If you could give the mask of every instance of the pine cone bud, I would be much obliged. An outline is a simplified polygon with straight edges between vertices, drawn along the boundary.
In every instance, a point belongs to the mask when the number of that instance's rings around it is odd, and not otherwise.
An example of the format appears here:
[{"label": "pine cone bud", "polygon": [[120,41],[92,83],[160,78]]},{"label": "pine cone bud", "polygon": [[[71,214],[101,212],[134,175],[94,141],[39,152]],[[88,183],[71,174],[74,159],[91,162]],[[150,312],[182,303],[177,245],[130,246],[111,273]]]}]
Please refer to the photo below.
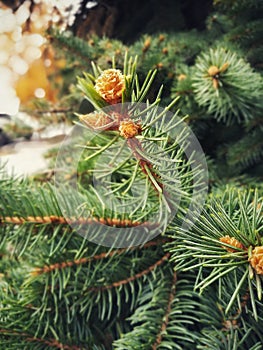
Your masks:
[{"label": "pine cone bud", "polygon": [[227,69],[229,65],[229,63],[227,62],[225,63],[221,66],[220,71],[221,73],[227,70]]},{"label": "pine cone bud", "polygon": [[142,51],[145,52],[148,50],[151,44],[151,39],[149,38],[145,40],[144,45]]},{"label": "pine cone bud", "polygon": [[181,81],[186,79],[186,75],[184,74],[180,74],[178,77],[178,81]]},{"label": "pine cone bud", "polygon": [[168,47],[167,49],[166,47],[162,49],[162,53],[166,55],[168,54]]},{"label": "pine cone bud", "polygon": [[[228,235],[225,236],[220,238],[220,242],[225,243],[232,246],[237,248],[239,249],[243,249],[245,248],[242,243],[241,243],[236,239],[233,237],[231,237]],[[228,251],[228,252],[232,253],[238,251],[235,249],[233,249],[229,247],[224,246],[222,247]]]},{"label": "pine cone bud", "polygon": [[84,115],[78,115],[80,120],[81,121],[87,125],[89,127],[93,129],[100,128],[104,127],[113,122],[113,119],[108,116],[107,115],[100,112],[95,112]]},{"label": "pine cone bud", "polygon": [[214,89],[218,89],[219,88],[219,84],[218,79],[214,78],[213,78],[213,87]]},{"label": "pine cone bud", "polygon": [[258,246],[253,249],[251,257],[250,256],[249,261],[252,267],[253,267],[257,274],[259,274],[263,275],[263,246]]},{"label": "pine cone bud", "polygon": [[94,46],[95,44],[94,40],[92,39],[91,38],[88,42],[88,43],[90,46]]},{"label": "pine cone bud", "polygon": [[120,123],[119,132],[120,130],[120,135],[124,137],[125,138],[132,138],[139,134],[140,128],[141,127],[137,125],[132,121],[123,121]]},{"label": "pine cone bud", "polygon": [[218,74],[220,73],[220,71],[218,67],[216,66],[210,66],[208,70],[208,72],[209,76],[213,77]]},{"label": "pine cone bud", "polygon": [[97,78],[95,86],[95,90],[110,104],[115,104],[121,102],[122,94],[125,88],[125,82],[124,77],[120,70],[114,69],[108,69],[104,71],[103,71],[101,75]]},{"label": "pine cone bud", "polygon": [[159,37],[159,41],[161,42],[165,40],[165,36],[162,34],[160,34]]},{"label": "pine cone bud", "polygon": [[29,273],[33,276],[36,276],[40,275],[43,271],[43,269],[41,268],[35,268]]}]

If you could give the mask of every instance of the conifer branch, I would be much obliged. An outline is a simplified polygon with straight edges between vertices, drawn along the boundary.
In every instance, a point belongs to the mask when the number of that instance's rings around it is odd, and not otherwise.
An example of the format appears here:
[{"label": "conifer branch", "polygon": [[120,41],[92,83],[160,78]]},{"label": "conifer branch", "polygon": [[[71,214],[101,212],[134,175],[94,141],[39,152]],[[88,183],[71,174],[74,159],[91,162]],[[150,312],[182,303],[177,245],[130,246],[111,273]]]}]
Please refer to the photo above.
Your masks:
[{"label": "conifer branch", "polygon": [[235,120],[240,124],[243,120],[247,121],[251,120],[255,114],[255,107],[260,108],[260,97],[262,93],[262,79],[260,74],[256,73],[247,62],[233,53],[222,48],[210,49],[210,52],[202,55],[197,58],[196,67],[192,85],[194,89],[195,99],[198,104],[206,108],[208,113],[225,122],[229,125]]},{"label": "conifer branch", "polygon": [[[81,132],[72,133],[59,153],[53,173],[55,184],[36,185],[35,180],[21,180],[5,175],[0,168],[0,345],[7,350],[97,350],[108,349],[129,350],[198,349],[221,350],[225,349],[262,350],[263,338],[262,332],[263,316],[262,292],[263,288],[262,187],[257,178],[262,157],[262,80],[259,43],[261,30],[259,15],[263,7],[252,0],[244,0],[234,3],[229,0],[213,0],[222,9],[221,13],[212,13],[206,30],[146,35],[128,48],[117,40],[96,37],[81,39],[67,32],[50,31],[46,34],[54,46],[56,57],[64,56],[68,64],[59,67],[52,64],[49,71],[59,98],[63,97],[60,103],[39,100],[34,114],[48,118],[44,124],[65,121],[74,109],[80,121]],[[210,197],[201,199],[202,213],[195,209],[203,189],[209,181],[202,173],[205,164],[198,161],[203,152],[191,144],[192,128],[211,160]],[[81,67],[85,70],[88,61],[93,68],[79,79],[78,86],[82,92],[71,88]],[[55,59],[46,42],[47,58]],[[230,188],[220,187],[227,177]],[[80,9],[89,11],[85,0]],[[85,99],[77,111],[77,107],[84,93]],[[176,108],[174,97],[180,98]],[[189,115],[185,125],[183,115]],[[243,175],[231,180],[231,175]],[[250,189],[259,186],[259,192]],[[83,18],[85,26],[90,24]],[[24,112],[32,113],[31,108]]]},{"label": "conifer branch", "polygon": [[88,291],[93,291],[95,292],[107,290],[114,288],[117,288],[128,283],[136,280],[139,279],[153,271],[156,267],[160,266],[169,259],[170,255],[170,253],[166,253],[163,257],[153,264],[146,269],[132,276],[131,276],[126,279],[114,282],[111,284],[110,285],[93,287],[88,288]]},{"label": "conifer branch", "polygon": [[[86,257],[79,259],[57,263],[51,265],[47,265],[43,267],[39,267],[34,269],[31,273],[34,276],[40,275],[44,273],[50,273],[51,271],[64,269],[65,268],[84,264],[88,263],[92,261],[100,260],[115,256],[127,252],[127,248],[122,248],[124,249],[119,249],[108,252],[104,252],[90,257]],[[142,246],[132,248],[131,250],[140,249],[144,249],[155,246],[160,245],[158,244],[167,242],[167,239],[161,239],[163,240],[155,241],[151,241]]]},{"label": "conifer branch", "polygon": [[233,145],[230,145],[229,149],[227,153],[227,161],[232,167],[236,167],[242,169],[243,169],[258,162],[262,159],[263,155],[263,129],[261,125],[257,125],[257,127],[249,133],[248,133],[242,138]]},{"label": "conifer branch", "polygon": [[150,222],[146,222],[134,221],[126,219],[108,218],[94,218],[96,217],[88,218],[81,217],[79,218],[68,218],[52,215],[49,216],[43,216],[45,217],[35,216],[37,217],[29,216],[24,218],[22,217],[0,217],[0,225],[9,224],[19,225],[23,225],[27,223],[34,224],[66,224],[88,224],[88,225],[101,223],[105,225],[119,227],[130,227],[143,226],[152,227],[157,224],[151,224]]},{"label": "conifer branch", "polygon": [[46,346],[58,349],[69,350],[88,350],[88,348],[79,347],[74,345],[69,345],[63,344],[55,339],[45,339],[34,337],[26,333],[21,333],[7,329],[0,329],[0,333],[9,336],[16,336],[23,337],[25,342],[34,343],[41,343]]},{"label": "conifer branch", "polygon": [[161,328],[159,334],[158,334],[155,342],[152,347],[152,350],[157,350],[162,341],[163,335],[165,332],[167,328],[171,311],[172,309],[172,304],[176,291],[177,273],[175,272],[174,271],[173,278],[171,287],[171,291],[168,300],[168,302],[165,314],[163,324],[162,322]]},{"label": "conifer branch", "polygon": [[52,45],[61,48],[63,51],[68,53],[69,54],[73,54],[76,58],[76,56],[83,61],[87,63],[90,63],[94,56],[94,50],[91,45],[88,44],[84,42],[79,38],[73,37],[71,34],[69,37],[61,35],[61,33],[54,31],[50,31],[48,35],[48,38]]}]

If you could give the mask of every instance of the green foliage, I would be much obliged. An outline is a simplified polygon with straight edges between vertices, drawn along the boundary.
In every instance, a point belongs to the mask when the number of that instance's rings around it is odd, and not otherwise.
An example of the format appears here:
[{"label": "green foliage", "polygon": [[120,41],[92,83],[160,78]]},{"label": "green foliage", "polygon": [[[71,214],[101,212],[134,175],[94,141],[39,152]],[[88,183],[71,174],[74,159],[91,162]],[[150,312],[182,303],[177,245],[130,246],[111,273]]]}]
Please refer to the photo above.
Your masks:
[{"label": "green foliage", "polygon": [[253,130],[247,133],[244,137],[234,144],[230,146],[227,156],[227,162],[232,166],[239,167],[242,169],[246,168],[255,163],[261,159],[263,155],[262,140],[262,130],[259,126],[259,128]]},{"label": "green foliage", "polygon": [[195,98],[199,105],[204,106],[207,110],[207,112],[220,120],[229,123],[235,118],[240,122],[243,119],[247,121],[255,116],[258,107],[260,102],[259,100],[262,93],[262,77],[257,73],[255,73],[247,63],[235,54],[221,48],[216,49],[210,49],[209,54],[204,54],[197,59],[195,73],[193,77],[193,85]]},{"label": "green foliage", "polygon": [[233,44],[239,48],[241,48],[243,54],[256,70],[262,71],[262,55],[259,54],[262,52],[262,41],[263,27],[262,22],[263,6],[262,1],[246,0],[237,2],[220,0],[221,1],[214,1],[215,5],[215,9],[219,12],[220,16],[225,16],[230,20],[226,30],[224,30],[222,39],[227,42]]},{"label": "green foliage", "polygon": [[[262,184],[262,83],[260,54],[262,47],[259,43],[262,27],[260,21],[262,2],[217,0],[206,22],[206,29],[145,34],[128,46],[120,41],[94,35],[81,39],[68,32],[51,31],[48,36],[59,56],[67,59],[67,66],[61,71],[64,81],[60,100],[55,107],[45,101],[36,107],[35,114],[45,122],[62,121],[56,111],[63,107],[63,118],[74,122],[74,132],[66,139],[60,152],[51,151],[51,166],[56,165],[54,181],[46,182],[9,178],[1,169],[0,180],[0,347],[6,350],[105,350],[168,349],[261,350],[263,341],[262,330],[262,253],[255,264],[255,251],[263,247]],[[106,101],[95,88],[96,81],[104,69],[121,69],[125,83],[120,104],[116,106]],[[209,175],[209,195],[206,199],[206,165],[199,148],[187,148],[192,136],[191,129],[197,135],[207,156]],[[128,121],[138,129],[134,136],[125,138],[121,132],[121,123]],[[130,229],[129,244],[125,235],[126,229]],[[137,223],[142,224],[143,229],[137,230]],[[107,244],[107,237],[113,244]]]},{"label": "green foliage", "polygon": [[[195,332],[189,332],[189,328],[198,328],[199,318],[200,317],[198,309],[200,300],[197,294],[192,292],[192,276],[185,277],[181,276],[175,288],[170,288],[174,281],[173,272],[168,270],[169,274],[165,271],[165,275],[156,280],[156,285],[144,290],[144,292],[138,300],[138,307],[135,312],[130,318],[133,329],[131,332],[125,334],[118,340],[114,344],[116,349],[122,350],[127,349],[147,349],[152,348],[165,349],[169,348],[172,342],[174,349],[192,349],[198,338]],[[170,302],[167,308],[167,298]]]},{"label": "green foliage", "polygon": [[[228,188],[223,191],[218,190],[212,193],[203,213],[197,221],[194,227],[189,231],[182,230],[174,236],[175,244],[170,250],[174,251],[174,258],[176,265],[176,269],[184,271],[195,268],[198,269],[195,285],[195,289],[202,291],[212,284],[218,282],[219,295],[225,296],[224,287],[226,289],[224,279],[226,275],[230,280],[231,285],[227,288],[232,291],[227,299],[226,314],[230,311],[233,304],[236,300],[240,305],[240,298],[248,289],[250,294],[251,304],[247,308],[251,310],[256,320],[258,320],[257,304],[257,300],[261,301],[262,295],[262,277],[254,273],[249,261],[251,257],[253,247],[262,245],[262,239],[260,233],[262,226],[262,198],[258,194],[256,190],[245,191],[237,190],[234,188]],[[233,244],[225,243],[221,239],[225,237],[232,237],[241,244],[233,250]],[[232,277],[228,277],[229,273]]]}]

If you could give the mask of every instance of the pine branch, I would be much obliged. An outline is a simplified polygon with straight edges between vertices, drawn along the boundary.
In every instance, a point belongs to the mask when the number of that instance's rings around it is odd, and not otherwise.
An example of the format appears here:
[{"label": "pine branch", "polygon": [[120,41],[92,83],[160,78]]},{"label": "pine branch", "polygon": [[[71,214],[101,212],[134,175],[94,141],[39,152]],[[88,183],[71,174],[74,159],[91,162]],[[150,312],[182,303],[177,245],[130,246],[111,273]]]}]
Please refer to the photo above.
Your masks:
[{"label": "pine branch", "polygon": [[26,347],[26,343],[31,343],[36,345],[34,346],[38,346],[38,344],[42,344],[46,347],[67,350],[90,350],[87,348],[80,347],[73,345],[69,345],[63,344],[59,342],[55,339],[45,339],[33,337],[29,334],[16,332],[15,331],[11,331],[8,329],[0,329],[0,333],[7,336],[16,336],[23,339],[21,340],[24,342]]},{"label": "pine branch", "polygon": [[218,120],[222,120],[229,125],[235,120],[240,123],[244,120],[247,121],[253,119],[255,112],[255,106],[259,111],[261,108],[260,96],[262,91],[262,79],[260,75],[252,70],[249,64],[230,51],[223,48],[217,48],[215,49],[210,49],[209,53],[204,53],[197,58],[193,83],[195,98],[198,104],[206,108],[208,113],[215,116]]},{"label": "pine branch", "polygon": [[95,292],[102,291],[114,288],[118,288],[122,286],[131,282],[133,282],[138,279],[141,278],[150,273],[169,259],[170,255],[169,253],[166,253],[163,257],[153,264],[146,269],[136,274],[125,279],[120,281],[116,281],[113,283],[112,284],[98,287],[92,287],[87,290]]},{"label": "pine branch", "polygon": [[49,215],[51,216],[47,216],[41,217],[39,216],[35,217],[31,216],[25,217],[0,217],[0,225],[9,224],[17,225],[32,224],[52,224],[65,225],[70,224],[91,225],[99,223],[105,225],[117,227],[129,227],[144,226],[148,227],[155,226],[147,222],[142,222],[125,219],[123,220],[115,218],[86,218],[82,217],[74,218],[66,218],[53,215]]},{"label": "pine branch", "polygon": [[[219,126],[216,122],[239,123],[238,130],[251,130],[242,140],[236,131],[227,159],[232,166],[248,166],[262,159],[260,130],[262,77],[235,53],[222,49],[208,49],[208,45],[218,39],[231,40],[243,28],[251,29],[238,38],[240,55],[242,46],[249,47],[250,34],[257,44],[259,33],[256,22],[231,30],[239,20],[238,15],[232,21],[222,16],[219,29],[211,34],[194,31],[188,33],[160,34],[144,37],[129,48],[138,58],[129,58],[120,42],[95,37],[87,42],[62,33],[50,34],[51,41],[63,50],[71,63],[62,73],[68,73],[93,59],[97,62],[92,64],[93,74],[85,73],[79,80],[79,87],[97,112],[77,116],[86,126],[75,123],[84,132],[75,139],[74,146],[66,144],[56,171],[56,185],[39,187],[30,182],[0,176],[0,343],[8,350],[88,349],[149,350],[173,349],[180,350],[206,349],[259,350],[262,346],[262,288],[263,262],[262,229],[263,225],[261,185],[254,183],[247,188],[258,186],[259,191],[242,190],[252,178],[234,180],[241,190],[213,187],[202,214],[196,213],[194,203],[203,200],[207,179],[203,172],[202,152],[196,149],[191,153],[191,133],[183,122],[175,99],[163,109],[157,107],[169,100],[170,84],[174,86],[173,95],[181,94],[182,112],[191,114],[187,122],[194,122],[194,129],[199,131],[209,154],[216,154],[216,145],[210,133]],[[220,0],[235,14],[239,6],[228,0]],[[113,240],[113,245],[103,246],[102,235]],[[123,249],[115,249],[128,244],[124,232],[129,232],[130,246]],[[196,224],[189,229],[182,222],[191,224],[189,211]],[[240,6],[244,9],[252,0],[242,0]],[[151,241],[159,232],[166,237]],[[203,50],[194,67],[189,67]],[[106,74],[100,67],[107,68],[112,65]],[[122,107],[116,110],[113,106],[117,103]],[[54,107],[51,113],[62,112]],[[210,21],[218,20],[214,14]],[[174,208],[177,215],[170,215]],[[138,105],[146,101],[142,109]],[[122,72],[115,67],[124,67]],[[124,55],[124,65],[120,61]],[[172,83],[178,77],[180,81]]]},{"label": "pine branch", "polygon": [[218,282],[218,287],[222,293],[222,284],[229,273],[231,277],[233,290],[228,300],[226,308],[226,313],[230,312],[234,302],[238,299],[241,290],[249,290],[251,301],[250,307],[253,312],[255,319],[258,319],[256,300],[261,300],[262,291],[261,288],[262,278],[260,269],[261,261],[259,257],[255,266],[252,258],[262,244],[260,234],[262,227],[262,217],[261,213],[262,203],[262,198],[258,197],[257,191],[238,191],[233,188],[228,188],[217,196],[211,196],[211,201],[208,202],[203,213],[199,218],[193,229],[189,232],[179,229],[180,234],[173,235],[174,243],[167,243],[172,245],[168,250],[174,252],[171,259],[177,261],[177,269],[185,271],[191,270],[195,268],[199,270],[196,280],[195,288],[201,291],[205,290],[208,286]]},{"label": "pine branch", "polygon": [[[122,248],[124,249],[119,249],[107,252],[104,252],[100,254],[89,257],[85,257],[71,261],[66,261],[61,263],[57,263],[52,265],[41,267],[37,267],[30,273],[34,276],[39,275],[45,273],[49,273],[54,270],[58,269],[62,269],[76,265],[79,265],[88,263],[97,260],[105,259],[113,256],[117,254],[121,254],[127,251],[127,248]],[[167,239],[163,239],[161,240],[148,242],[142,246],[133,248],[131,248],[131,250],[136,249],[145,249],[151,247],[156,246],[167,241]]]},{"label": "pine branch", "polygon": [[198,296],[194,293],[190,291],[192,277],[188,279],[191,276],[178,277],[176,284],[176,294],[175,287],[176,274],[167,266],[164,277],[159,281],[156,280],[154,286],[150,288],[145,288],[143,293],[139,299],[139,304],[133,315],[130,318],[133,326],[132,330],[124,335],[114,343],[116,349],[120,350],[138,348],[144,350],[170,347],[176,349],[193,349],[193,346],[197,340],[196,334],[193,330],[197,328],[197,323],[200,322],[198,311],[196,308]]},{"label": "pine branch", "polygon": [[158,335],[157,334],[156,342],[153,344],[152,349],[153,350],[157,350],[158,346],[162,343],[163,335],[164,334],[165,334],[168,324],[172,308],[172,303],[174,299],[176,291],[177,274],[178,273],[174,272],[173,278],[170,295],[169,294],[168,302],[165,314],[163,323],[162,323],[160,331]]},{"label": "pine branch", "polygon": [[242,138],[234,144],[229,147],[227,154],[227,161],[231,166],[236,167],[240,169],[244,169],[257,163],[262,159],[263,155],[263,131],[262,127],[258,126],[257,128],[248,133]]},{"label": "pine branch", "polygon": [[[158,246],[150,242],[149,243],[146,250],[140,251],[123,251],[123,254],[108,254],[108,262],[103,261],[106,254],[99,254],[87,264],[81,264],[70,267],[67,272],[62,270],[53,270],[46,274],[33,276],[26,281],[23,286],[22,299],[16,305],[20,316],[17,317],[9,311],[9,306],[3,310],[1,324],[8,322],[11,330],[23,329],[24,319],[32,320],[32,332],[38,333],[35,337],[49,339],[49,335],[44,336],[42,328],[49,329],[46,325],[49,325],[58,331],[62,321],[64,326],[59,332],[58,339],[62,339],[60,334],[71,334],[75,340],[76,330],[89,329],[87,322],[91,322],[90,326],[92,329],[92,319],[100,317],[102,321],[111,317],[115,317],[131,298],[131,308],[135,305],[138,292],[142,290],[142,286],[149,283],[153,283],[157,274],[162,273],[160,269],[156,270],[156,266],[161,266],[167,259],[167,255],[152,264],[146,269],[140,271],[140,266],[145,266],[148,260],[153,262],[156,258],[156,254]],[[123,275],[123,271],[126,264],[126,272],[129,277],[130,271],[135,269],[139,272],[132,276],[120,281],[121,283],[116,282],[114,288],[104,290],[103,285],[108,287],[106,278],[111,281],[111,274],[115,275],[113,267],[115,266],[116,274]],[[89,286],[94,286],[99,277],[101,282],[103,274],[105,281],[99,291],[90,290]],[[125,295],[126,302],[118,304],[118,310],[112,307],[111,301],[117,299],[121,301]],[[58,254],[59,257],[64,254],[69,255],[69,247],[65,254],[63,248]],[[79,323],[78,318],[85,319],[84,323]],[[122,264],[122,272],[119,267],[120,261]],[[69,324],[65,323],[65,320],[71,320]],[[76,294],[79,296],[77,302],[75,299]],[[86,291],[80,295],[79,290]],[[80,335],[79,342],[84,336]],[[76,324],[76,329],[71,329]],[[35,331],[36,327],[41,329]],[[151,277],[147,275],[151,272]],[[43,251],[46,248],[42,246]],[[45,294],[45,300],[42,299]],[[129,293],[132,289],[133,293]]]},{"label": "pine branch", "polygon": [[[94,58],[94,50],[95,52],[93,45],[92,45],[77,37],[74,37],[70,32],[64,33],[54,30],[50,30],[48,34],[48,38],[51,43],[52,43],[54,47],[60,48],[61,50],[65,52],[65,51],[75,59],[77,54],[78,58],[87,63],[90,63]],[[96,53],[97,54],[99,53],[98,48]]]}]

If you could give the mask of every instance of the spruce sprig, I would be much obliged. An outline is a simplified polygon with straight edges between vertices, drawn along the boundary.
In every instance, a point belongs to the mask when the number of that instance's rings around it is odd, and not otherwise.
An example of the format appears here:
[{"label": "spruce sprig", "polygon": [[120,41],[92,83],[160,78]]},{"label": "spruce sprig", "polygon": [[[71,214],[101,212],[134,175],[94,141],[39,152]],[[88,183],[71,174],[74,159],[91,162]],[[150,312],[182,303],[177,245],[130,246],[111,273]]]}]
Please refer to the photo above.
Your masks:
[{"label": "spruce sprig", "polygon": [[197,58],[195,68],[195,72],[193,76],[193,86],[196,100],[200,106],[206,107],[208,113],[216,118],[230,124],[235,120],[239,122],[251,120],[255,115],[255,110],[262,107],[260,97],[262,94],[262,78],[258,73],[254,72],[248,63],[247,63],[235,53],[220,47],[214,49],[210,49],[208,53],[204,53]]},{"label": "spruce sprig", "polygon": [[[198,270],[195,286],[195,289],[203,292],[208,286],[216,284],[220,294],[225,294],[222,288],[223,282],[228,275],[232,276],[231,280],[234,286],[227,302],[226,311],[226,315],[231,309],[234,302],[240,298],[241,290],[248,290],[251,302],[250,309],[256,320],[258,319],[257,304],[257,300],[261,301],[262,295],[262,277],[257,267],[251,262],[251,258],[255,252],[254,248],[262,246],[262,198],[259,197],[257,191],[239,191],[233,188],[230,188],[220,193],[215,193],[208,202],[202,214],[193,228],[189,231],[179,229],[179,233],[171,236],[175,239],[176,244],[170,248],[173,252],[172,260],[176,261],[176,270],[186,271],[194,269]],[[260,267],[262,263],[259,258],[258,263]]]}]

